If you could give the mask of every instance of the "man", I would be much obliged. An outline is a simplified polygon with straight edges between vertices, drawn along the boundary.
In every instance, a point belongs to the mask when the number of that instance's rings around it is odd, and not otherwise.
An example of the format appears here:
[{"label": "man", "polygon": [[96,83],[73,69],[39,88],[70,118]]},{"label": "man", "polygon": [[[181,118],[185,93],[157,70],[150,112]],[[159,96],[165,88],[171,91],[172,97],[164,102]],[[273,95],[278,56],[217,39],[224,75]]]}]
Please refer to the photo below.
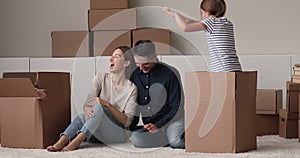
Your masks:
[{"label": "man", "polygon": [[[164,63],[158,61],[155,47],[152,41],[148,40],[139,40],[133,49],[134,57],[136,64],[138,67],[132,74],[130,80],[137,86],[138,92],[138,104],[137,113],[130,127],[133,131],[130,139],[134,146],[143,148],[152,147],[170,146],[173,148],[185,148],[184,139],[184,131],[183,108],[183,92],[180,79],[180,75],[176,69]],[[143,126],[138,126],[140,113],[142,117]]]}]

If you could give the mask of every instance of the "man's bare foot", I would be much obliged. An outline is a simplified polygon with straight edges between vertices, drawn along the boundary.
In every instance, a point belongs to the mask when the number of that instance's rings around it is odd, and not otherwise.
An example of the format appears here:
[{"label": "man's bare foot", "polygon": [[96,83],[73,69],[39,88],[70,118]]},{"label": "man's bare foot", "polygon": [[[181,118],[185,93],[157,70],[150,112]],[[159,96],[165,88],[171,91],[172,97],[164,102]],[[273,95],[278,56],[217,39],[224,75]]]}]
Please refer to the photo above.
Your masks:
[{"label": "man's bare foot", "polygon": [[51,152],[54,152],[59,151],[68,144],[68,138],[64,135],[62,136],[61,136],[59,140],[53,145],[52,146],[48,146],[46,149]]},{"label": "man's bare foot", "polygon": [[61,152],[72,151],[78,149],[80,145],[86,138],[85,134],[81,133],[79,133],[68,145],[64,147],[60,150]]}]

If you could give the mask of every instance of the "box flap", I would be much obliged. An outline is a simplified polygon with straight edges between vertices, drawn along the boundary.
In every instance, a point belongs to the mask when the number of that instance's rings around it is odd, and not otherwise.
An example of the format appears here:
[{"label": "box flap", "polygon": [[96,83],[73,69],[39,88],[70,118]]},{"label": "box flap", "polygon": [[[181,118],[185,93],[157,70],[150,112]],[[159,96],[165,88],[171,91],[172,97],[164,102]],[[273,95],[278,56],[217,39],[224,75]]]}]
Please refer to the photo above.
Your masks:
[{"label": "box flap", "polygon": [[30,79],[28,78],[2,78],[4,79],[0,79],[0,88],[1,86],[0,93],[0,97],[38,97],[38,95]]},{"label": "box flap", "polygon": [[3,78],[28,78],[33,82],[31,83],[35,84],[37,77],[37,73],[35,72],[4,72],[3,74]]}]

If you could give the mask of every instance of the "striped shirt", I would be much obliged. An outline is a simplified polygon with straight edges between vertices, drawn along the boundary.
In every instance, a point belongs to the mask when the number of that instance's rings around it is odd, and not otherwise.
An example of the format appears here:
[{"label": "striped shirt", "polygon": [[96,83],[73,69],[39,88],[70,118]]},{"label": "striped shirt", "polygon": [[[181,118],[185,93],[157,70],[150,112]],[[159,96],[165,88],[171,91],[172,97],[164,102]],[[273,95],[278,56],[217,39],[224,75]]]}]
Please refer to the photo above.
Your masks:
[{"label": "striped shirt", "polygon": [[207,27],[206,32],[206,36],[208,44],[209,51],[210,57],[210,63],[211,71],[214,72],[222,72],[237,71],[241,71],[241,67],[238,56],[237,57],[235,46],[234,35],[233,26],[231,22],[226,18],[224,17],[220,17],[222,18],[208,18],[202,21]]}]

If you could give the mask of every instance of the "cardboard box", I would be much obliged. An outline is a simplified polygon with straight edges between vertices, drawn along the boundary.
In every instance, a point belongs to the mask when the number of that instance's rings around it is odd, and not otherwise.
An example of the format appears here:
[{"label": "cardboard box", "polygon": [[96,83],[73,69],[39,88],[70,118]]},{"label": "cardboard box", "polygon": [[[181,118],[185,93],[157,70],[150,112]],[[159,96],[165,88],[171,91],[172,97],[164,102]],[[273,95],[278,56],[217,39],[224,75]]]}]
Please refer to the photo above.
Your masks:
[{"label": "cardboard box", "polygon": [[192,72],[185,74],[185,124],[186,128],[185,137],[186,143],[185,150],[188,152],[197,152],[222,153],[226,152],[233,153],[242,152],[257,149],[256,134],[256,116],[255,111],[257,76],[257,72]]},{"label": "cardboard box", "polygon": [[34,88],[33,83],[29,78],[26,78],[27,73],[22,79],[22,73],[9,73],[3,75],[8,78],[0,79],[0,88],[1,124],[1,147],[22,148],[44,148],[54,143],[58,140],[59,134],[64,131],[70,122],[70,73],[44,72],[39,72],[37,73],[28,73],[33,76],[30,78],[38,78],[37,86],[42,89],[47,89],[47,99],[42,101],[37,99],[38,95]]},{"label": "cardboard box", "polygon": [[299,130],[300,124],[300,119],[298,119],[298,142],[300,142],[300,136],[299,138],[300,134],[300,128]]},{"label": "cardboard box", "polygon": [[88,31],[54,31],[51,33],[52,41],[52,57],[89,57],[89,35]]},{"label": "cardboard box", "polygon": [[131,34],[130,30],[118,30],[114,31],[94,31],[93,34],[93,52],[94,56],[111,56],[116,47],[122,46],[126,46],[131,47]]},{"label": "cardboard box", "polygon": [[101,10],[89,10],[88,12],[88,16],[89,22],[88,20],[89,29],[90,31],[101,30],[127,30],[136,29],[137,24],[136,15],[136,11],[135,7],[130,9],[121,9]]},{"label": "cardboard box", "polygon": [[274,89],[257,89],[256,106],[256,114],[277,114],[279,113],[279,109],[282,109],[282,101],[283,103],[282,96],[282,90]]},{"label": "cardboard box", "polygon": [[90,8],[91,10],[104,9],[123,9],[121,8],[125,9],[128,8],[128,0],[90,0]]},{"label": "cardboard box", "polygon": [[279,123],[279,136],[285,138],[298,138],[298,113],[289,112],[284,109],[280,109],[279,114],[280,118]]},{"label": "cardboard box", "polygon": [[287,112],[299,112],[299,103],[298,96],[300,93],[300,84],[298,83],[296,83],[288,81],[286,83],[287,94],[286,97],[286,108]]},{"label": "cardboard box", "polygon": [[132,40],[133,47],[135,43],[140,40],[150,40],[153,42],[154,42],[156,49],[156,53],[159,55],[170,55],[170,30],[157,28],[142,28],[138,29],[132,30],[132,36],[133,42]]},{"label": "cardboard box", "polygon": [[257,134],[257,136],[272,135],[278,135],[279,133],[279,114],[272,115],[268,114],[256,114]]}]

